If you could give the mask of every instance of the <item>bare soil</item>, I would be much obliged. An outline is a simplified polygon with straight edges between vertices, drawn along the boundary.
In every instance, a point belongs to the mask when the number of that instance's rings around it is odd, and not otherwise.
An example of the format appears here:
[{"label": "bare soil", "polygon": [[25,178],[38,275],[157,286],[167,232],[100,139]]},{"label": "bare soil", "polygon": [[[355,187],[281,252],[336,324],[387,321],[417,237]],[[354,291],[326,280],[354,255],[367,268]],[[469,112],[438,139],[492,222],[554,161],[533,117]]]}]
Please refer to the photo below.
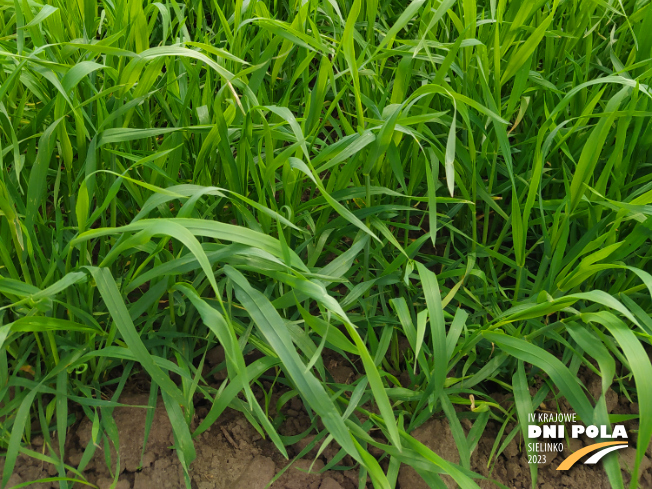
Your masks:
[{"label": "bare soil", "polygon": [[[195,439],[197,458],[191,466],[192,489],[263,489],[290,464],[268,439],[263,438],[238,411],[227,409],[211,428]],[[185,489],[183,472],[174,449],[172,429],[160,398],[147,444],[143,453],[146,409],[134,407],[117,407],[113,414],[119,435],[120,459],[116,489]],[[302,459],[297,460],[270,485],[271,489],[359,489],[359,472],[353,460],[347,456],[337,463],[337,470],[323,470],[337,453],[336,447],[330,446],[317,456],[317,449],[313,449]],[[527,489],[531,487],[530,472],[523,444],[517,436],[488,468],[488,460],[500,426],[490,421],[472,455],[471,470],[513,489]],[[546,453],[546,463],[539,466],[537,488],[610,489],[610,484],[601,466],[576,465],[568,472],[556,470],[561,461],[573,452],[595,441],[587,438],[564,443],[564,453]],[[412,432],[413,436],[442,457],[459,464],[459,455],[449,426],[445,419],[433,418]],[[118,462],[115,450],[105,455],[103,447],[98,447],[92,459],[83,472],[88,481],[101,489],[108,489],[113,483],[115,473],[108,470],[107,459],[114,470]],[[70,429],[64,457],[68,465],[78,468],[84,450],[92,440],[92,424],[86,417]],[[21,455],[8,486],[56,476],[58,471],[50,464]],[[283,407],[284,421],[279,430],[283,436],[292,436],[305,432],[312,424],[299,398],[294,398]],[[619,451],[625,484],[630,482],[629,468],[634,467],[637,421],[630,421],[624,424],[630,434],[630,448]],[[401,489],[427,489],[427,485],[411,466],[401,466],[397,485]],[[610,391],[608,398],[608,408],[611,413],[621,414],[637,413],[638,406]],[[120,403],[131,406],[148,404],[148,393],[134,385],[121,396]],[[652,488],[652,448],[648,450],[640,471],[639,488]],[[348,383],[353,379],[353,369],[331,362],[328,367],[337,382]],[[298,455],[314,437],[309,435],[287,449],[290,457]],[[58,482],[38,482],[28,486],[35,489],[59,488]],[[44,452],[42,436],[35,436],[32,441],[32,450]],[[207,414],[207,407],[199,403],[196,424]],[[489,480],[476,480],[482,489],[499,487]],[[584,380],[590,391],[601,388],[594,380],[589,378]],[[445,485],[451,489],[457,487],[451,478],[442,476]],[[461,420],[467,435],[472,423],[467,420]],[[562,411],[571,412],[562,399]],[[387,459],[381,461],[381,467],[387,468]],[[383,452],[371,450],[373,455],[380,456]],[[0,460],[0,473],[5,461]],[[367,480],[366,487],[371,488],[371,482]],[[86,487],[76,483],[75,488]]]}]

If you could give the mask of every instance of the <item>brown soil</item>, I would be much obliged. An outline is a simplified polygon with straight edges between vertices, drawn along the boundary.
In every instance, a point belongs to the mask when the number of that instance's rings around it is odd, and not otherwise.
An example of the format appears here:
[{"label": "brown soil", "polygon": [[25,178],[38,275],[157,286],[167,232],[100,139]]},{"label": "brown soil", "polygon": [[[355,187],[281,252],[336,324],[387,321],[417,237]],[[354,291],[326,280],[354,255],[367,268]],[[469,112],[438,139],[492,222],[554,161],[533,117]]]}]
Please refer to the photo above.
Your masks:
[{"label": "brown soil", "polygon": [[[197,458],[191,466],[190,473],[193,489],[263,489],[290,463],[276,449],[271,441],[263,438],[238,411],[226,410],[211,428],[195,439]],[[120,465],[116,489],[185,489],[183,472],[175,452],[170,448],[173,444],[172,429],[160,398],[141,465],[146,409],[130,407],[116,408],[113,414],[120,440]],[[297,461],[271,484],[271,489],[358,489],[359,472],[351,458],[346,456],[338,464],[338,470],[323,470],[338,452],[330,445],[317,457],[317,448],[312,449],[304,458]],[[530,471],[522,443],[517,436],[488,468],[488,460],[500,426],[490,421],[471,457],[471,469],[512,489],[527,489],[531,487]],[[609,489],[610,485],[602,467],[577,464],[568,472],[557,471],[558,464],[573,452],[594,441],[587,438],[564,445],[564,453],[547,453],[547,463],[539,466],[537,488]],[[444,419],[432,419],[412,432],[413,436],[445,459],[459,464],[459,456],[450,428]],[[50,464],[21,455],[7,487],[22,483],[57,476],[57,469]],[[107,457],[102,448],[98,448],[83,472],[88,481],[101,489],[108,489],[114,481],[114,474],[107,468],[107,458],[111,459],[111,467],[115,468],[117,461],[114,449]],[[69,430],[64,462],[78,468],[84,450],[92,440],[92,423],[86,418]],[[282,408],[286,419],[278,431],[285,436],[298,435],[311,427],[311,421],[298,398],[294,398]],[[401,466],[398,478],[398,489],[427,489],[427,485],[411,466]],[[630,436],[630,448],[619,451],[623,468],[634,467],[637,421],[625,423]],[[628,414],[637,412],[637,406],[611,392],[608,396],[610,413]],[[648,450],[640,471],[639,488],[652,488],[652,448]],[[148,395],[142,391],[122,394],[120,402],[126,405],[148,405]],[[351,368],[327,364],[336,381],[347,384],[355,374]],[[315,438],[310,435],[287,449],[291,458],[297,455]],[[28,486],[35,489],[46,489],[59,487],[57,482],[40,482]],[[42,436],[32,439],[32,449],[45,453]],[[482,489],[499,487],[489,480],[476,480]],[[451,478],[442,476],[445,485],[452,489],[457,487]],[[206,407],[198,406],[198,421],[208,413]],[[600,388],[590,379],[586,379],[590,391]],[[461,420],[467,435],[471,425],[469,420]],[[625,484],[629,484],[630,474],[623,470]],[[372,449],[372,455],[380,456],[382,452]],[[387,460],[382,460],[381,466],[387,469]],[[373,484],[367,479],[366,487],[371,488]],[[0,459],[0,473],[5,462]],[[88,487],[77,484],[75,488]]]},{"label": "brown soil", "polygon": [[[197,458],[191,466],[192,488],[197,489],[262,489],[291,462],[283,457],[269,440],[263,439],[242,414],[228,409],[211,428],[195,439]],[[170,489],[185,488],[182,468],[174,451],[170,447],[174,444],[172,430],[161,399],[159,400],[145,453],[141,461],[146,411],[142,408],[122,407],[114,409],[113,417],[118,429],[120,445],[120,471],[116,489]],[[312,463],[312,459],[299,459],[272,484],[272,489],[354,489],[358,487],[358,470],[327,470],[321,473],[327,459],[335,455],[334,449],[323,451],[322,458]],[[56,468],[52,465],[21,455],[7,487],[25,482],[57,476]],[[66,464],[77,467],[81,460],[83,451],[92,439],[92,423],[85,419],[69,433],[65,457]],[[113,476],[108,469],[103,449],[99,447],[83,472],[87,480],[101,489],[108,489],[113,482]],[[301,406],[293,402],[288,409],[290,416],[280,431],[285,435],[299,434],[311,425]],[[148,405],[148,394],[132,393],[121,396],[120,403],[130,405]],[[290,457],[298,454],[307,444],[305,439],[288,449]],[[59,486],[56,482],[30,484],[33,489],[47,489]],[[43,450],[43,437],[34,438],[31,449],[38,451]],[[115,451],[111,448],[111,467],[115,468],[117,462]],[[353,466],[349,457],[345,457],[339,464]],[[5,462],[0,461],[0,472]]]}]

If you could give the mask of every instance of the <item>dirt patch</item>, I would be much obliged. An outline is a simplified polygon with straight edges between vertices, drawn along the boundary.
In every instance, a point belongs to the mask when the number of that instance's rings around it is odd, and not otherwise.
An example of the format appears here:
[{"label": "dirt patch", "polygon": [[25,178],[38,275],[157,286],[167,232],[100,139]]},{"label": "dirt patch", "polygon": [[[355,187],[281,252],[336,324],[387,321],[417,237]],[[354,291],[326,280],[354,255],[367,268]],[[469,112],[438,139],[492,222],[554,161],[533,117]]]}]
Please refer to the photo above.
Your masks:
[{"label": "dirt patch", "polygon": [[[315,439],[314,433],[287,447],[290,458],[307,451],[305,456],[286,469],[290,462],[279,452],[271,441],[261,436],[241,413],[228,408],[212,427],[195,439],[197,457],[190,468],[192,489],[263,489],[272,481],[271,489],[359,489],[359,473],[354,462],[348,455],[333,462],[339,451],[334,443],[319,452],[321,441],[309,446]],[[113,417],[119,440],[119,467],[116,451],[110,443],[101,442],[85,465],[84,453],[93,439],[93,423],[86,418],[70,430],[64,457],[66,464],[80,468],[88,481],[101,489],[109,489],[116,480],[115,489],[185,489],[183,469],[172,447],[174,443],[172,429],[163,404],[159,398],[147,444],[143,451],[144,431],[147,409],[135,407],[121,407],[114,410]],[[489,421],[471,456],[471,470],[488,478],[499,481],[510,489],[527,489],[531,487],[530,471],[522,442],[517,435],[502,453],[488,462],[501,425]],[[564,443],[563,453],[546,453],[546,463],[539,466],[537,488],[609,489],[610,485],[602,467],[577,464],[568,472],[556,471],[560,463],[573,452],[595,441],[587,438]],[[433,418],[412,432],[414,437],[446,460],[459,464],[460,458],[450,427],[445,419]],[[294,396],[282,408],[283,421],[278,430],[281,435],[288,437],[306,433],[313,425],[299,398]],[[59,476],[57,466],[21,455],[7,487],[25,482]],[[398,489],[425,489],[429,487],[413,468],[402,465],[398,477]],[[612,393],[608,397],[608,410],[615,414],[637,413],[638,406]],[[652,487],[652,449],[649,449],[640,469],[640,487]],[[635,448],[619,451],[625,484],[629,483],[630,475],[627,469],[634,466]],[[140,391],[122,394],[120,401],[124,405],[143,406],[148,404],[148,395]],[[352,369],[345,370],[330,362],[327,366],[333,377],[340,376],[343,384],[355,375]],[[634,420],[625,423],[630,439],[630,445],[635,446],[638,423]],[[42,436],[33,438],[32,450],[47,454]],[[59,487],[57,482],[37,482],[28,486],[35,489]],[[482,489],[498,487],[489,480],[475,480]],[[277,415],[274,407],[282,392],[276,392],[270,404],[272,417]],[[207,406],[197,406],[198,422],[208,413]],[[442,475],[445,486],[451,489],[457,487],[452,478]],[[462,426],[468,437],[472,423],[467,419],[462,419]],[[383,452],[371,448],[373,456],[381,457]],[[587,380],[590,391],[600,389]],[[387,458],[380,461],[383,468],[387,469]],[[514,427],[509,425],[504,433],[509,433]],[[368,479],[365,487],[373,487]],[[271,383],[264,388],[273,390]]]},{"label": "dirt patch", "polygon": [[[239,412],[228,409],[212,427],[195,439],[197,458],[191,466],[190,475],[193,489],[262,489],[290,463],[276,449],[272,442],[263,438]],[[116,408],[113,415],[119,438],[120,454],[117,489],[177,489],[185,487],[183,470],[175,452],[170,447],[174,444],[172,429],[161,400],[159,399],[144,455],[143,446],[146,409],[130,407]],[[321,473],[325,460],[306,459],[298,460],[272,484],[271,489],[357,489],[358,471],[327,470]],[[116,452],[112,445],[101,444],[82,472],[88,481],[102,489],[108,489],[114,481],[115,469],[118,463]],[[57,468],[53,465],[21,455],[9,483],[8,488],[21,483],[58,476]],[[85,418],[69,435],[64,459],[69,466],[79,467],[85,449],[92,441],[93,422]],[[280,431],[289,435],[306,430],[310,425],[300,403],[294,402],[287,407],[295,416],[289,416]],[[120,399],[121,404],[147,406],[147,394],[125,394]],[[55,481],[30,484],[33,489],[48,489],[59,486]],[[288,449],[291,456],[299,453],[306,445],[303,441]],[[43,437],[36,437],[31,449],[42,452]],[[75,488],[84,487],[76,483]]]}]

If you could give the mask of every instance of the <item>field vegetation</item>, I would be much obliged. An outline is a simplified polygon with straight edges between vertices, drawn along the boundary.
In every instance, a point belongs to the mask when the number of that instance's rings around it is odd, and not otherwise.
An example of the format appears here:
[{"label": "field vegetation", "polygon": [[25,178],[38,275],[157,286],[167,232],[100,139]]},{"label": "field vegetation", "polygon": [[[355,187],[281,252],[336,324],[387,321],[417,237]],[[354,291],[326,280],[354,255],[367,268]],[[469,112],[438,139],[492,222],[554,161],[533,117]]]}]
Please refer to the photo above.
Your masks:
[{"label": "field vegetation", "polygon": [[[400,464],[412,465],[433,488],[443,487],[438,474],[447,473],[463,488],[478,487],[469,460],[489,420],[503,427],[494,444],[495,458],[513,438],[527,435],[527,418],[548,396],[565,403],[588,425],[624,421],[606,410],[607,389],[639,404],[636,463],[631,488],[652,435],[652,368],[648,354],[652,336],[652,140],[650,79],[652,75],[652,3],[639,0],[486,0],[237,0],[233,1],[187,0],[18,0],[1,2],[0,27],[0,447],[6,456],[1,486],[8,481],[20,452],[57,465],[60,488],[71,487],[68,470],[79,480],[96,447],[90,443],[79,468],[63,464],[66,434],[80,408],[92,421],[95,444],[118,443],[112,412],[133,375],[144,372],[151,380],[151,406],[160,394],[174,427],[176,451],[190,482],[196,438],[229,407],[239,411],[284,454],[291,440],[278,434],[281,416],[270,416],[269,395],[260,403],[251,390],[267,379],[284,391],[278,406],[298,396],[311,414],[318,442],[334,440],[377,488],[395,488]],[[448,463],[408,434],[433,416],[446,416],[456,441],[461,463]],[[358,375],[345,385],[334,382],[322,360],[328,349],[348,359]],[[224,346],[227,380],[216,389],[205,368],[205,354],[217,345]],[[600,374],[603,394],[595,400],[577,377],[581,368]],[[605,458],[604,468],[613,488],[624,487],[617,454]],[[208,399],[212,408],[196,429],[191,430],[196,399]],[[46,451],[37,454],[27,446],[36,432],[45,437]],[[373,446],[383,451],[388,470],[368,450]],[[510,399],[508,408],[492,399],[497,393]],[[459,419],[474,423],[467,437]],[[252,364],[244,356],[258,351]],[[533,488],[538,468],[531,466]]]}]

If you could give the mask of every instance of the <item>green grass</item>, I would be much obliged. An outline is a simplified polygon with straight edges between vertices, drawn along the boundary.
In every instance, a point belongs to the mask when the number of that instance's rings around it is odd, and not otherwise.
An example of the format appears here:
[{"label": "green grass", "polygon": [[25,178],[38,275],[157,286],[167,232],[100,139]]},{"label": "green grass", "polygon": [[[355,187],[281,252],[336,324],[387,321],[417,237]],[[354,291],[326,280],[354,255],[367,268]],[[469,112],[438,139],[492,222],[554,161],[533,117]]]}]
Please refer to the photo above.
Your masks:
[{"label": "green grass", "polygon": [[[285,402],[297,394],[330,436],[360,465],[361,482],[369,474],[376,488],[394,488],[400,464],[413,465],[433,487],[440,487],[438,472],[449,473],[463,489],[477,487],[468,469],[471,451],[489,419],[502,425],[494,456],[527,426],[527,414],[551,393],[564,398],[587,425],[609,422],[604,395],[595,401],[578,383],[577,370],[587,368],[601,374],[603,395],[609,387],[640,404],[636,472],[652,435],[652,367],[649,361],[652,302],[652,139],[650,78],[652,74],[652,4],[644,1],[512,1],[392,0],[110,1],[16,0],[0,5],[0,345],[0,445],[7,455],[1,486],[7,482],[19,453],[38,455],[26,449],[35,420],[45,438],[45,456],[65,478],[64,441],[76,405],[95,423],[98,443],[117,440],[111,414],[130,375],[144,370],[152,379],[152,404],[160,391],[175,429],[175,443],[188,483],[195,451],[192,441],[229,407],[239,410],[284,453],[288,440],[277,433],[282,417],[270,418],[250,388],[275,367]],[[460,465],[448,464],[407,434],[434,415],[448,417],[460,451]],[[321,359],[328,348],[354,361],[362,376],[349,385],[334,385]],[[205,353],[217,344],[225,346],[228,384],[216,391],[202,375]],[[193,433],[190,428],[197,393],[212,403],[210,414]],[[613,487],[624,487],[616,454],[603,465]],[[367,451],[369,444],[381,448],[390,461],[387,473]],[[497,391],[516,401],[507,410],[492,400]],[[474,428],[466,439],[457,417],[471,418]],[[244,354],[254,349],[264,356],[246,367]],[[402,387],[394,374],[407,370],[411,385]],[[96,448],[90,443],[78,471],[82,471]],[[386,445],[368,436],[371,429],[384,433]],[[535,396],[529,395],[536,378],[544,380]]]}]

